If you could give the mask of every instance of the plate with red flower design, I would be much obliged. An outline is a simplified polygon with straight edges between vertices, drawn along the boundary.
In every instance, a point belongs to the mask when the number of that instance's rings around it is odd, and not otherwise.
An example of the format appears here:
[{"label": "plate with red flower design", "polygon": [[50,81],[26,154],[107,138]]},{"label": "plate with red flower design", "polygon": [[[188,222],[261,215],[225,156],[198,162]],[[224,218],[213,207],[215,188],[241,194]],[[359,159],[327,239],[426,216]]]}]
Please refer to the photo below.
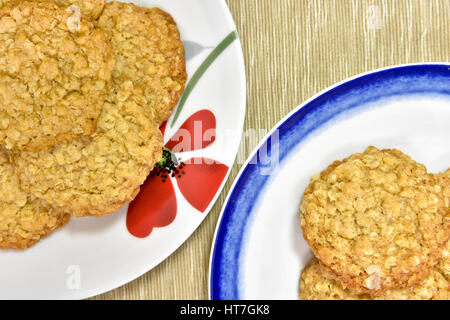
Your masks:
[{"label": "plate with red flower design", "polygon": [[68,225],[52,234],[27,250],[21,251],[5,250],[0,253],[0,263],[2,267],[0,274],[0,299],[82,299],[111,290],[132,280],[153,268],[173,253],[196,229],[205,218],[217,199],[226,181],[236,156],[241,138],[245,116],[246,96],[245,68],[242,50],[233,20],[224,0],[169,0],[140,0],[133,3],[146,7],[159,7],[172,15],[177,23],[185,49],[188,78],[185,90],[171,118],[160,127],[164,137],[163,156],[142,186],[135,200],[110,215],[103,217],[72,218]]}]

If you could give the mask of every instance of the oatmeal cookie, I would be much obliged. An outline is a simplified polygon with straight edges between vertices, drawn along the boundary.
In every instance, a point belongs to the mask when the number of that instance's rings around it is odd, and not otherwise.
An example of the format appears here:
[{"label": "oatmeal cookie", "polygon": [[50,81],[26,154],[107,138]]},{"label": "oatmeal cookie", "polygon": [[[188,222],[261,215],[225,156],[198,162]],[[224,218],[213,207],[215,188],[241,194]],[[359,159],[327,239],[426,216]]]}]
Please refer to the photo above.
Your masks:
[{"label": "oatmeal cookie", "polygon": [[66,224],[69,220],[69,215],[58,209],[54,208],[43,200],[40,200],[23,192],[20,187],[18,178],[10,162],[7,154],[5,150],[0,147],[0,249],[6,249],[10,248],[17,249],[24,249],[32,245],[56,229]]},{"label": "oatmeal cookie", "polygon": [[[80,10],[81,14],[97,19],[100,15],[105,5],[105,0],[50,0],[58,5],[65,6],[69,6],[74,5],[81,9]],[[8,3],[22,1],[20,0],[0,0],[0,7]],[[34,1],[43,1],[41,0],[31,0]]]},{"label": "oatmeal cookie", "polygon": [[144,87],[144,96],[146,103],[159,124],[168,119],[173,109],[176,105],[184,88],[187,76],[185,66],[184,48],[176,24],[170,15],[158,8],[142,8],[130,3],[124,3],[112,1],[107,3],[102,14],[99,19],[99,26],[111,32],[113,45],[118,49],[117,62],[114,71],[114,77],[123,76]]},{"label": "oatmeal cookie", "polygon": [[449,284],[447,279],[436,269],[431,270],[430,274],[426,279],[416,286],[399,289],[388,290],[381,295],[372,296],[368,294],[361,294],[355,293],[345,288],[324,269],[315,257],[308,266],[302,271],[300,281],[300,298],[304,300],[449,300]]},{"label": "oatmeal cookie", "polygon": [[14,157],[16,168],[20,178],[22,187],[36,196],[69,211],[73,216],[100,216],[114,212],[136,196],[140,186],[162,154],[162,135],[156,123],[152,122],[145,109],[145,102],[142,97],[142,88],[127,79],[113,79],[112,91],[108,97],[97,123],[97,132],[93,138],[82,138],[67,142],[61,143],[50,149],[36,153],[26,152],[16,153]]},{"label": "oatmeal cookie", "polygon": [[74,19],[73,12],[52,2],[40,2],[20,1],[5,4],[0,10],[0,143],[8,149],[30,151],[35,152],[49,148],[57,143],[92,134],[103,104],[108,93],[115,57],[108,32],[96,27],[92,20],[82,15]]},{"label": "oatmeal cookie", "polygon": [[427,173],[426,168],[398,150],[380,150],[370,146],[364,153],[355,154],[342,161],[336,161],[320,174],[313,176],[311,181],[304,194],[300,208],[303,236],[323,265],[347,287],[355,291],[374,293],[418,284],[428,277],[430,270],[438,261],[450,233],[444,221],[444,205],[440,186],[434,176]]},{"label": "oatmeal cookie", "polygon": [[[15,153],[14,157],[22,187],[34,195],[68,210],[76,217],[91,215],[99,216],[114,212],[137,195],[140,186],[162,154],[162,136],[158,128],[162,120],[160,104],[151,101],[158,98],[156,92],[166,96],[163,101],[173,100],[169,86],[160,91],[157,83],[163,83],[159,75],[178,74],[172,70],[179,69],[179,56],[171,54],[171,41],[164,40],[167,35],[179,39],[178,31],[172,29],[175,25],[165,25],[167,17],[161,10],[138,8],[131,4],[107,3],[100,19],[100,25],[113,33],[113,47],[118,56],[113,73],[112,88],[97,124],[97,134],[91,139],[87,138],[60,144],[49,150],[38,153]],[[168,51],[167,59],[149,58],[144,53],[158,52],[163,49]],[[141,42],[143,34],[154,40]],[[152,68],[152,61],[158,64],[157,73]],[[153,49],[145,46],[156,46],[160,49]],[[167,57],[162,52],[157,57]],[[143,14],[134,16],[134,11]],[[127,28],[133,24],[132,32]],[[166,18],[159,21],[160,16]],[[112,12],[118,15],[112,17]]]}]

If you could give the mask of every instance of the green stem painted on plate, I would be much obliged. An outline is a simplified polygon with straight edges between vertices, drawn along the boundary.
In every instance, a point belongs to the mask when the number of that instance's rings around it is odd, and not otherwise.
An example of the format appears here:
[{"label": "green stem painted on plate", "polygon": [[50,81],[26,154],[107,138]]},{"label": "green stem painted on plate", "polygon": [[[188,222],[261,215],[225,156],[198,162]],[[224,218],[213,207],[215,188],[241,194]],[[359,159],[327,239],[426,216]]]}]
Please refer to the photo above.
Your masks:
[{"label": "green stem painted on plate", "polygon": [[197,83],[206,71],[210,66],[216,59],[233,41],[237,39],[237,35],[236,31],[232,31],[208,56],[199,67],[189,81],[180,100],[178,107],[171,123],[171,128],[178,118],[183,108],[185,103],[193,89]]}]

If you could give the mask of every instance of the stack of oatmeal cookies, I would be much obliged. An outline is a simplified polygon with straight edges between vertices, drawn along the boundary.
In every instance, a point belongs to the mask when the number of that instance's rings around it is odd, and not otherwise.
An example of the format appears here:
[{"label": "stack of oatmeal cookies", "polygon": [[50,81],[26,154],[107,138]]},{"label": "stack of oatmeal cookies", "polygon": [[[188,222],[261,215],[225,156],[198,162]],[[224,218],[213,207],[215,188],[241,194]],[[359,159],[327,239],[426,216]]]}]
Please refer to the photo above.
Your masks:
[{"label": "stack of oatmeal cookies", "polygon": [[101,216],[114,212],[136,196],[140,186],[162,154],[162,137],[159,127],[170,115],[184,89],[186,77],[184,50],[176,24],[170,15],[157,8],[142,8],[130,3],[108,2],[101,0],[19,0],[2,0],[0,11],[0,248],[25,249],[68,222],[70,216]]},{"label": "stack of oatmeal cookies", "polygon": [[316,257],[302,270],[300,281],[300,298],[308,300],[336,299],[341,300],[375,300],[379,299],[422,300],[448,300],[450,296],[450,241],[450,170],[436,175],[428,173],[426,168],[398,150],[392,149],[379,150],[370,146],[364,153],[355,154],[341,161],[336,161],[320,174],[313,176],[303,196],[300,208],[303,235]]}]

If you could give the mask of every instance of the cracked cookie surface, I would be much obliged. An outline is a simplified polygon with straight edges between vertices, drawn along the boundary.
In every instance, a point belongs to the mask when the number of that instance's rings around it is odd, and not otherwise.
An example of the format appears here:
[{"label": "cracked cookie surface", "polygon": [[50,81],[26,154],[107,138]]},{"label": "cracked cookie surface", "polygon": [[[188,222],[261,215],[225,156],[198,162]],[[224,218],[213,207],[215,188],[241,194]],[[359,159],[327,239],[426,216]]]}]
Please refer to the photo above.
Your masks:
[{"label": "cracked cookie surface", "polygon": [[78,137],[91,135],[95,129],[95,125],[108,91],[115,60],[109,35],[106,31],[96,27],[92,20],[82,15],[78,19],[74,19],[73,12],[52,2],[40,2],[20,1],[5,4],[0,10],[0,143],[8,149],[31,151],[35,152],[46,149],[62,141],[68,141]]},{"label": "cracked cookie surface", "polygon": [[68,222],[70,216],[62,211],[53,207],[43,200],[38,199],[24,192],[19,185],[19,180],[13,169],[6,151],[0,147],[0,249],[24,249],[29,247],[58,228],[62,226]]},{"label": "cracked cookie surface", "polygon": [[341,161],[336,161],[320,174],[313,176],[304,194],[300,208],[303,236],[323,265],[347,287],[360,292],[373,293],[415,285],[427,278],[431,269],[440,259],[444,245],[448,238],[449,230],[444,224],[444,201],[436,177],[427,173],[426,168],[398,150],[380,150],[370,146],[364,153],[355,154]]},{"label": "cracked cookie surface", "polygon": [[184,46],[180,39],[180,35],[175,22],[169,14],[158,8],[143,8],[130,3],[124,3],[112,1],[107,3],[99,20],[99,26],[111,32],[113,45],[117,48],[117,61],[113,76],[121,76],[129,78],[133,82],[142,86],[144,98],[153,118],[160,124],[169,118],[183,91],[187,76],[185,68]]},{"label": "cracked cookie surface", "polygon": [[315,257],[310,264],[302,270],[300,281],[300,298],[304,300],[449,300],[449,286],[448,279],[445,278],[437,268],[431,270],[430,274],[426,279],[416,286],[400,289],[389,290],[381,295],[372,296],[368,294],[357,294],[345,288],[324,269]]}]

